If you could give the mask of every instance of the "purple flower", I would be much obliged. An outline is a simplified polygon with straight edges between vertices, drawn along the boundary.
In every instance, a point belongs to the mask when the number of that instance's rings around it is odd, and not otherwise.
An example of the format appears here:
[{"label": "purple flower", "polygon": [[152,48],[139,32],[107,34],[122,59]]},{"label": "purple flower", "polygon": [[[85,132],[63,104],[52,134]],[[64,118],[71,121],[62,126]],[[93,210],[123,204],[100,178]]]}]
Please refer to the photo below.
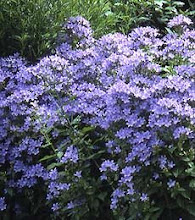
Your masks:
[{"label": "purple flower", "polygon": [[60,162],[63,163],[67,163],[68,161],[72,161],[73,163],[77,163],[78,159],[79,159],[78,155],[78,151],[76,147],[72,146],[69,146],[66,150],[65,154],[64,155],[61,159]]},{"label": "purple flower", "polygon": [[153,178],[156,180],[160,178],[158,177],[160,177],[158,173],[154,173],[153,176]]},{"label": "purple flower", "polygon": [[76,171],[76,173],[74,175],[75,177],[80,178],[82,177],[82,173],[81,175],[82,171]]},{"label": "purple flower", "polygon": [[[149,27],[140,27],[132,30],[128,36],[118,33],[105,35],[98,39],[93,39],[93,32],[88,21],[81,17],[70,18],[63,27],[65,34],[60,39],[63,43],[57,47],[55,54],[41,58],[36,64],[28,65],[18,54],[5,58],[0,58],[0,161],[1,169],[9,181],[4,184],[22,193],[24,188],[31,188],[41,181],[43,185],[47,185],[47,201],[53,203],[52,210],[58,210],[58,204],[54,201],[62,197],[70,201],[72,196],[76,198],[66,206],[70,208],[78,205],[81,194],[73,194],[81,188],[81,171],[86,174],[93,168],[93,162],[80,160],[80,155],[84,157],[90,153],[100,155],[101,144],[96,148],[92,148],[87,145],[91,142],[91,135],[80,136],[80,129],[85,125],[94,127],[92,136],[99,138],[105,137],[108,154],[102,154],[102,163],[100,167],[101,174],[100,179],[110,181],[113,187],[118,186],[111,196],[111,209],[120,208],[119,203],[123,203],[123,197],[129,197],[132,202],[149,201],[148,194],[142,193],[140,197],[135,184],[138,179],[142,184],[143,172],[153,177],[144,186],[148,190],[152,183],[159,182],[160,177],[164,178],[164,169],[171,169],[177,165],[175,161],[171,161],[169,145],[177,146],[181,138],[187,151],[193,148],[195,134],[193,130],[195,123],[195,117],[194,104],[195,100],[194,67],[193,68],[195,31],[187,28],[192,22],[182,14],[168,22],[168,27],[177,27],[174,32],[179,31],[181,33],[171,33],[161,36],[156,29]],[[47,171],[44,167],[59,162],[60,167]],[[176,180],[168,179],[167,188],[172,188],[176,184]],[[52,153],[48,160],[43,160],[44,153]],[[2,209],[6,207],[3,196],[0,201]],[[73,127],[76,136],[69,135]],[[63,166],[70,175],[64,175]],[[64,153],[53,155],[52,151]],[[78,147],[72,144],[78,143]],[[177,147],[173,153],[178,151]]]},{"label": "purple flower", "polygon": [[71,185],[66,183],[60,183],[52,181],[52,182],[49,183],[48,188],[47,200],[50,200],[59,196],[62,191],[67,191],[69,190]]},{"label": "purple flower", "polygon": [[118,167],[117,163],[116,165],[113,160],[106,160],[101,164],[100,171],[100,172],[104,172],[108,170],[113,171],[117,171]]},{"label": "purple flower", "polygon": [[183,15],[179,15],[175,17],[168,22],[168,27],[173,27],[178,26],[189,25],[193,23],[192,20],[187,17],[186,17]]},{"label": "purple flower", "polygon": [[103,173],[100,177],[101,180],[107,180],[108,177],[104,174]]},{"label": "purple flower", "polygon": [[76,206],[75,205],[72,201],[68,203],[66,207],[68,208],[66,209],[72,209]]},{"label": "purple flower", "polygon": [[140,199],[140,200],[144,202],[148,200],[149,199],[147,194],[143,193],[142,192]]},{"label": "purple flower", "polygon": [[49,173],[49,179],[54,180],[56,180],[58,177],[58,173],[56,168],[52,169]]},{"label": "purple flower", "polygon": [[[94,41],[93,36],[92,38],[93,32],[90,26],[90,23],[82,17],[80,16],[76,16],[78,17],[70,17],[68,21],[65,23],[64,28],[66,30],[67,34],[64,39],[68,42],[73,43],[73,40],[76,38],[80,39],[79,40],[78,44],[76,45],[77,49],[79,47],[85,47],[91,45]],[[63,39],[60,40],[63,41]]]},{"label": "purple flower", "polygon": [[159,165],[161,169],[167,168],[166,167],[167,163],[167,159],[166,156],[162,156],[162,154],[159,158]]},{"label": "purple flower", "polygon": [[176,128],[173,134],[173,135],[175,139],[180,138],[180,136],[184,134],[188,136],[191,135],[189,134],[193,132],[190,130],[190,129],[183,126]]},{"label": "purple flower", "polygon": [[133,186],[129,186],[129,188],[127,190],[127,195],[134,195],[135,194],[135,190],[134,190]]},{"label": "purple flower", "polygon": [[125,192],[119,188],[118,188],[114,190],[112,194],[111,203],[110,208],[113,210],[117,208],[118,199],[124,197],[125,196]]},{"label": "purple flower", "polygon": [[82,200],[77,200],[71,201],[67,204],[66,208],[69,209],[74,209],[76,207],[80,206],[85,203],[85,199],[80,199]]},{"label": "purple flower", "polygon": [[5,197],[0,197],[0,211],[1,211],[5,210],[7,205],[6,205],[5,201]]},{"label": "purple flower", "polygon": [[54,211],[60,210],[58,209],[60,208],[59,203],[55,203],[53,204],[51,209]]},{"label": "purple flower", "polygon": [[167,184],[169,188],[173,188],[175,186],[176,182],[175,180],[169,179],[169,182],[168,180]]},{"label": "purple flower", "polygon": [[175,167],[175,163],[172,161],[168,161],[167,166],[169,167],[167,168],[173,169],[171,168]]}]

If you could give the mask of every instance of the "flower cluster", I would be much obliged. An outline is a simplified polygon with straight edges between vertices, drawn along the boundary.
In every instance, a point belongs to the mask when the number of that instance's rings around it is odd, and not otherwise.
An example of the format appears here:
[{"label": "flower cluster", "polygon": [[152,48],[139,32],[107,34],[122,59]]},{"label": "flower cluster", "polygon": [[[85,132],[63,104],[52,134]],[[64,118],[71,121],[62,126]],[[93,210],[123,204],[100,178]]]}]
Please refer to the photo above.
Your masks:
[{"label": "flower cluster", "polygon": [[[182,33],[174,32],[161,36],[156,29],[149,27],[136,28],[128,36],[118,33],[105,35],[98,39],[94,39],[88,21],[81,17],[71,18],[64,26],[66,33],[64,40],[56,49],[56,54],[42,58],[36,65],[29,65],[17,54],[7,58],[0,58],[0,169],[9,177],[1,184],[5,191],[0,199],[0,209],[5,210],[4,197],[9,197],[8,193],[9,189],[16,189],[17,193],[21,193],[21,189],[31,188],[42,182],[47,192],[47,200],[52,203],[51,208],[56,215],[64,211],[78,209],[86,204],[91,192],[81,194],[83,188],[92,190],[90,178],[98,176],[93,185],[101,179],[109,182],[112,189],[110,207],[114,212],[125,206],[131,210],[139,206],[139,219],[144,219],[146,205],[155,208],[159,206],[159,201],[165,198],[159,199],[158,190],[167,193],[170,201],[177,200],[179,192],[188,190],[182,178],[185,173],[189,185],[193,187],[193,174],[195,126],[195,83],[194,79],[195,71],[194,62],[195,36],[194,31],[187,26],[192,22],[182,15],[172,19],[167,25],[171,28],[177,26],[185,25]],[[104,143],[96,147],[92,146],[92,141],[101,137]],[[87,133],[91,128],[95,128],[92,139]],[[191,193],[188,202],[193,199]],[[151,188],[157,190],[151,193]],[[71,211],[72,216],[76,213]]]},{"label": "flower cluster", "polygon": [[170,21],[168,23],[168,27],[183,26],[187,26],[192,24],[193,22],[189,18],[182,15],[178,15],[180,16],[175,17]]},{"label": "flower cluster", "polygon": [[68,147],[63,157],[62,157],[60,162],[63,163],[67,163],[65,162],[72,161],[74,163],[76,163],[78,160],[78,152],[77,148],[73,147],[75,146],[72,146]]},{"label": "flower cluster", "polygon": [[0,197],[0,210],[2,211],[6,209],[5,198],[4,197]]}]

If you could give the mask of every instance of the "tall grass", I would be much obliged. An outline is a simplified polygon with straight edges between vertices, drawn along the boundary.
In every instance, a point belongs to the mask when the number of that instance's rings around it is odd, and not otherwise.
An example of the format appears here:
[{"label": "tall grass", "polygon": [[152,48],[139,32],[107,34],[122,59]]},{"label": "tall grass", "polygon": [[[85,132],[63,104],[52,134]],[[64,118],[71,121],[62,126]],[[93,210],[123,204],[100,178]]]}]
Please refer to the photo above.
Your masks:
[{"label": "tall grass", "polygon": [[81,15],[92,21],[92,25],[95,30],[95,34],[98,35],[111,31],[115,19],[110,11],[110,3],[103,0],[53,0],[0,0],[0,56],[6,56],[15,52],[19,52],[23,56],[24,56],[31,61],[35,61],[39,57],[50,51],[54,42],[61,25],[68,17],[72,16]]}]

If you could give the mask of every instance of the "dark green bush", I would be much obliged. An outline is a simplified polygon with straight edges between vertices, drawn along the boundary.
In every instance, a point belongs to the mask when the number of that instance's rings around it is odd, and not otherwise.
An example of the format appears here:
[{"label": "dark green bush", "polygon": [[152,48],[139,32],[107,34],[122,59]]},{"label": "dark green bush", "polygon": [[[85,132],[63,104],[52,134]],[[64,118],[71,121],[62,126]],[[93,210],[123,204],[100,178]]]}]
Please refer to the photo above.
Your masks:
[{"label": "dark green bush", "polygon": [[2,0],[0,3],[0,56],[6,56],[18,52],[27,58],[31,61],[36,61],[36,59],[42,56],[52,49],[55,40],[61,24],[70,16],[82,15],[91,21],[92,21],[92,27],[96,30],[95,34],[99,35],[100,34],[111,31],[115,19],[109,11],[110,10],[109,3],[104,0],[95,0],[97,1],[89,0],[80,1],[74,0],[10,0]]},{"label": "dark green bush", "polygon": [[23,56],[27,57],[29,60],[34,61],[36,58],[41,56],[48,51],[51,47],[52,43],[56,36],[56,34],[59,29],[59,25],[61,21],[62,17],[60,12],[62,3],[61,1],[49,0],[48,1],[42,0],[2,0],[0,3],[1,12],[0,13],[0,52],[1,56],[6,56],[15,52],[19,52]]},{"label": "dark green bush", "polygon": [[147,25],[154,26],[158,28],[162,31],[164,31],[167,21],[173,17],[179,14],[184,14],[190,16],[194,16],[194,10],[193,5],[189,0],[187,4],[185,1],[169,0],[147,0],[149,1],[141,0],[109,0],[112,4],[112,11],[117,19],[116,30],[125,33],[129,33],[130,29],[136,27],[140,25]]}]

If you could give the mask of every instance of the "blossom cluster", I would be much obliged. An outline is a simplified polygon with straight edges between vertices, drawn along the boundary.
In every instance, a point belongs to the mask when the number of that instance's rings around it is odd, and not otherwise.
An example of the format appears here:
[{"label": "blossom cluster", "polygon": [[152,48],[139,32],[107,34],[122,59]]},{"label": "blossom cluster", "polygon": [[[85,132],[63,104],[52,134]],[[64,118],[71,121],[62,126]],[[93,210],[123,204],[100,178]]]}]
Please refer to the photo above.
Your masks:
[{"label": "blossom cluster", "polygon": [[[53,202],[52,209],[55,212],[66,206],[72,209],[85,203],[86,198],[75,198],[76,203],[72,201],[71,194],[82,178],[81,171],[88,166],[83,158],[88,151],[78,140],[79,134],[70,118],[80,116],[83,124],[95,127],[99,136],[105,137],[104,146],[97,148],[106,152],[98,159],[99,167],[99,178],[103,181],[108,181],[112,186],[110,209],[115,210],[120,209],[122,204],[132,205],[136,203],[157,202],[150,194],[150,188],[156,184],[171,192],[175,187],[183,184],[179,177],[173,174],[178,165],[181,153],[189,154],[194,152],[195,141],[195,111],[194,107],[195,99],[195,69],[194,64],[195,50],[195,31],[187,27],[192,23],[189,19],[181,15],[168,22],[168,28],[184,25],[183,32],[177,33],[173,31],[163,36],[156,29],[149,27],[142,27],[134,29],[128,36],[118,33],[106,35],[94,40],[89,22],[81,17],[71,18],[64,26],[66,35],[54,54],[43,58],[36,65],[28,65],[18,54],[5,58],[0,58],[0,169],[8,175],[7,179],[2,184],[4,191],[1,198],[1,211],[6,208],[5,202],[8,189],[15,188],[19,194],[23,188],[31,188],[42,181],[48,191],[46,199]],[[58,199],[64,193],[66,197],[66,205]],[[179,151],[177,157],[173,157],[169,152]],[[50,169],[48,160],[55,161]],[[69,126],[70,130],[62,130]],[[50,155],[44,158],[45,153]],[[189,177],[190,182],[193,177]]]}]

